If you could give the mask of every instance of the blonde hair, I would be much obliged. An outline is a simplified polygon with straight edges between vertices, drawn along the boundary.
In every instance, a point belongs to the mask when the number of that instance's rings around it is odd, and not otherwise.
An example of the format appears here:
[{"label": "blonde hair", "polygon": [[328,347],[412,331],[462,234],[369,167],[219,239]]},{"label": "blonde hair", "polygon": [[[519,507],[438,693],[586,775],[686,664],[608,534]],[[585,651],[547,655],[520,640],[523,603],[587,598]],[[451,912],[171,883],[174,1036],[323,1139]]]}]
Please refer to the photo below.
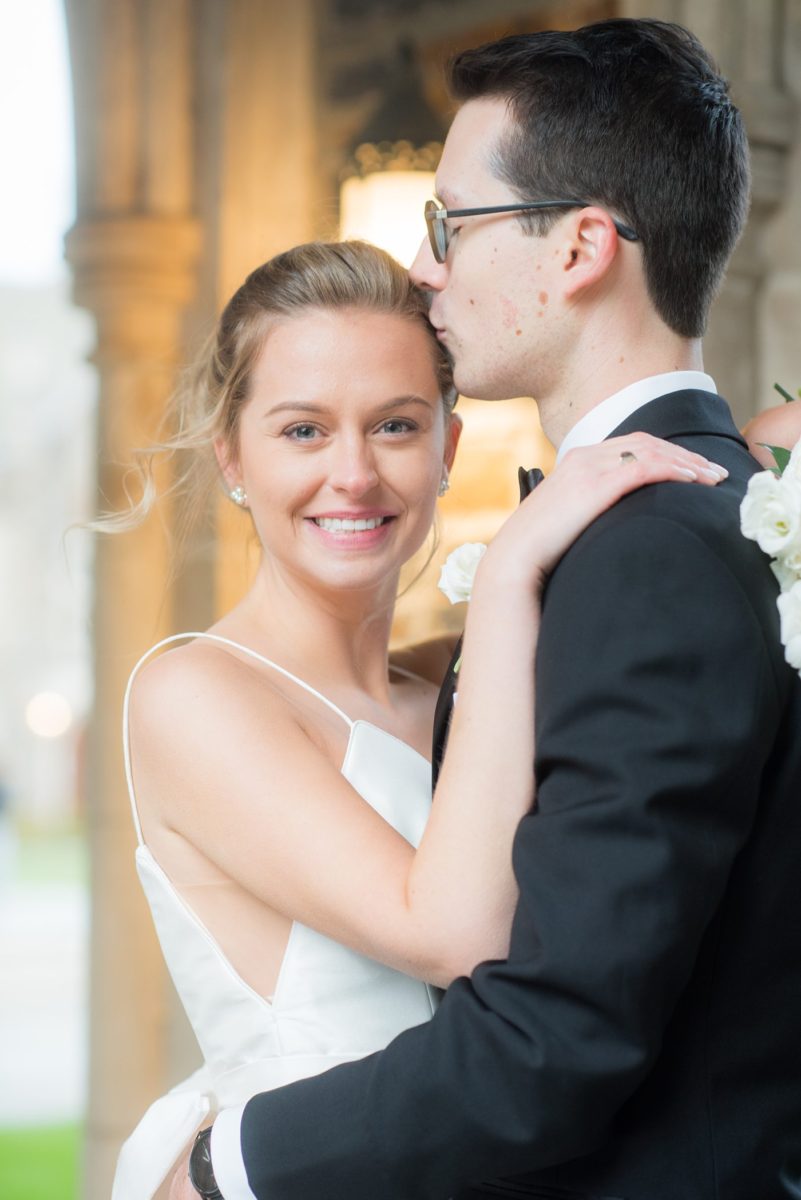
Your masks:
[{"label": "blonde hair", "polygon": [[158,456],[181,456],[183,464],[164,493],[184,498],[185,523],[191,526],[208,501],[209,494],[220,477],[213,446],[220,437],[230,449],[236,445],[242,408],[249,397],[252,372],[270,328],[279,320],[296,316],[307,310],[352,308],[395,315],[419,324],[429,336],[433,362],[447,415],[452,409],[456,398],[450,361],[428,321],[426,295],[411,282],[405,269],[387,253],[364,241],[312,242],[284,251],[252,271],[227,304],[196,363],[186,371],[168,406],[167,417],[174,432],[165,440],[140,453],[136,471],[140,477],[141,495],[124,513],[101,518],[92,527],[109,533],[136,527],[146,517],[157,497],[153,468]]}]

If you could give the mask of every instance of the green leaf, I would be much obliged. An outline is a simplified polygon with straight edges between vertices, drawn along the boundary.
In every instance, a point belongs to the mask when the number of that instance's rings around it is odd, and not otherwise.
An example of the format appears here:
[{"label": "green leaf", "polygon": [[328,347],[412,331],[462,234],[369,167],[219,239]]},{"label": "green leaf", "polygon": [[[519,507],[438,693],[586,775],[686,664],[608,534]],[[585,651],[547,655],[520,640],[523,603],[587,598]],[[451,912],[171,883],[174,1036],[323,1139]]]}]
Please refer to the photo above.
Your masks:
[{"label": "green leaf", "polygon": [[[795,398],[778,383],[776,382],[773,386],[776,391],[784,398],[785,402],[793,403]],[[799,389],[799,398],[801,398],[801,389]]]},{"label": "green leaf", "polygon": [[770,451],[774,458],[777,468],[777,472],[780,476],[784,472],[790,460],[791,455],[791,451],[784,447],[771,445],[767,443],[757,443],[762,447]]}]

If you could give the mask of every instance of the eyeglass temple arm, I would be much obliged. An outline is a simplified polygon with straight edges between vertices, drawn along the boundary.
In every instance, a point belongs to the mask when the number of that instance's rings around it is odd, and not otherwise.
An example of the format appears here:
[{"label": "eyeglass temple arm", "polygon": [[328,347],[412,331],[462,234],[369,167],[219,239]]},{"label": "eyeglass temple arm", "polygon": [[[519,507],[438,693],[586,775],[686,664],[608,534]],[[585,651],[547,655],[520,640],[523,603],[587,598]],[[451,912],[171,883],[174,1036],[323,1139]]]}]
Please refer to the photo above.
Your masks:
[{"label": "eyeglass temple arm", "polygon": [[[446,209],[442,208],[429,210],[425,215],[427,220],[438,220],[443,221],[452,217],[510,212],[529,211],[557,207],[589,207],[591,202],[582,200],[562,200],[558,201],[531,202],[521,205],[504,205],[479,208],[453,209]],[[628,225],[613,217],[612,220],[619,235],[625,240],[633,242],[640,240],[639,235]]]}]

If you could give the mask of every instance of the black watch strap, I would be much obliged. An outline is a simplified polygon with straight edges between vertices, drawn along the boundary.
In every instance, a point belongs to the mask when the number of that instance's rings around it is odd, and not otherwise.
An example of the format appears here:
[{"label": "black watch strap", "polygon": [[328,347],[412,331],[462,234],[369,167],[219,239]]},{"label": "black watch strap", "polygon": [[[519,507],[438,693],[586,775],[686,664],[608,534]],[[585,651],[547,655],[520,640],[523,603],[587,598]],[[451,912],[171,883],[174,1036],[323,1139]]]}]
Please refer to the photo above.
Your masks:
[{"label": "black watch strap", "polygon": [[189,1178],[194,1188],[204,1200],[224,1200],[217,1185],[212,1166],[210,1146],[211,1132],[211,1125],[197,1134],[189,1159]]}]

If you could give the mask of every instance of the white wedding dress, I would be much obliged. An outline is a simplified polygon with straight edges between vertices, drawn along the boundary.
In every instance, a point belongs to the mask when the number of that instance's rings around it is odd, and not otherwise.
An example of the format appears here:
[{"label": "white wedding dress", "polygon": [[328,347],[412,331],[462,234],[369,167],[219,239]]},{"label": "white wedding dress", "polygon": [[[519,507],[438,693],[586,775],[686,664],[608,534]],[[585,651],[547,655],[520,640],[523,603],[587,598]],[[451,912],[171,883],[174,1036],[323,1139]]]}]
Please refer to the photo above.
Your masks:
[{"label": "white wedding dress", "polygon": [[436,989],[366,957],[296,922],[292,926],[273,997],[269,1001],[252,989],[233,968],[220,945],[180,895],[144,843],[135,800],[129,750],[128,713],[131,685],[140,667],[152,653],[173,642],[202,636],[237,649],[283,675],[339,715],[350,730],[341,772],[360,796],[413,845],[418,845],[430,810],[430,765],[417,751],[375,725],[353,720],[303,681],[248,648],[215,635],[190,633],[170,637],[154,646],[134,668],[126,692],[123,717],[125,767],[137,836],[136,865],[151,911],[165,960],[199,1044],[204,1067],[152,1104],[120,1151],[111,1200],[150,1200],[201,1123],[220,1109],[241,1104],[252,1095],[322,1071],[380,1049],[402,1030],[430,1019],[437,1003]]}]

